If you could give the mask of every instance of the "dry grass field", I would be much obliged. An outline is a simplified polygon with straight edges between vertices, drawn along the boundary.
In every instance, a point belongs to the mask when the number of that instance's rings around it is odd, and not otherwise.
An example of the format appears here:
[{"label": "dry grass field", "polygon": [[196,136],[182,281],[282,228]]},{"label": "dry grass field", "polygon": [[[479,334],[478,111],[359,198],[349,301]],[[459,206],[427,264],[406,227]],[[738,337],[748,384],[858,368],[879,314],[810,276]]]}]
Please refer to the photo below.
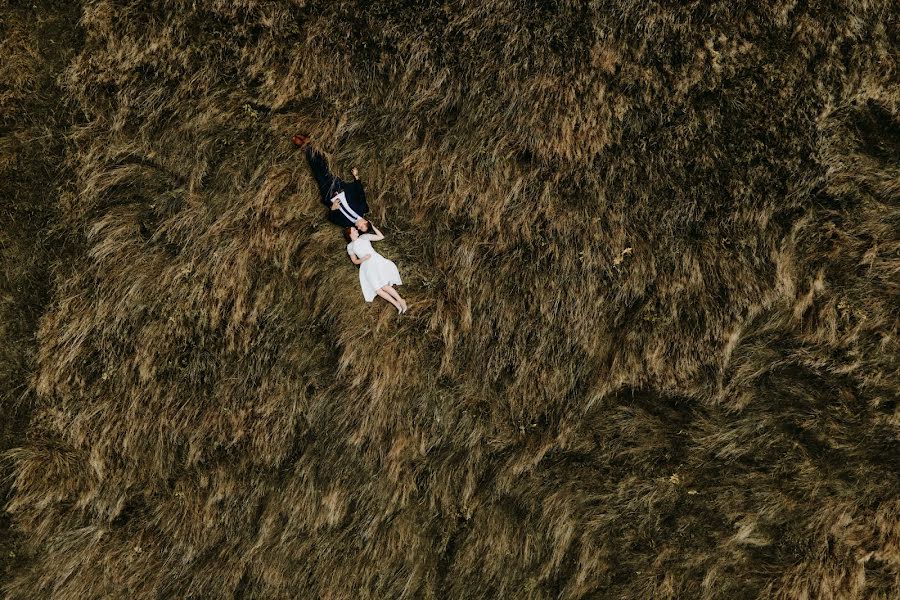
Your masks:
[{"label": "dry grass field", "polygon": [[[900,53],[900,8],[889,0],[670,1],[402,0],[0,0],[0,500],[0,594],[9,600],[162,599],[894,599],[900,597]],[[308,167],[288,136],[307,131],[342,176],[359,167],[376,223],[389,237],[380,249],[399,266],[411,311],[401,317],[382,300],[366,305],[338,229],[327,223]]]}]

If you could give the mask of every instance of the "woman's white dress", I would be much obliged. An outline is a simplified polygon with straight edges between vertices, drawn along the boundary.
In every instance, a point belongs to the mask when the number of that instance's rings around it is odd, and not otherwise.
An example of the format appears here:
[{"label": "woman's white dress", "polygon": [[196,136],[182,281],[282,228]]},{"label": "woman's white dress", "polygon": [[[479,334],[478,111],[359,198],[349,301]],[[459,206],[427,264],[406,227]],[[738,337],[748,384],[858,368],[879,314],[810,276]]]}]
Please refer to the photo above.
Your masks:
[{"label": "woman's white dress", "polygon": [[361,263],[359,271],[359,277],[364,297],[366,302],[372,302],[377,294],[377,290],[386,285],[403,285],[398,270],[393,262],[385,258],[373,249],[370,239],[372,235],[362,234],[347,245],[347,252],[354,255],[360,259],[369,253],[372,257]]}]

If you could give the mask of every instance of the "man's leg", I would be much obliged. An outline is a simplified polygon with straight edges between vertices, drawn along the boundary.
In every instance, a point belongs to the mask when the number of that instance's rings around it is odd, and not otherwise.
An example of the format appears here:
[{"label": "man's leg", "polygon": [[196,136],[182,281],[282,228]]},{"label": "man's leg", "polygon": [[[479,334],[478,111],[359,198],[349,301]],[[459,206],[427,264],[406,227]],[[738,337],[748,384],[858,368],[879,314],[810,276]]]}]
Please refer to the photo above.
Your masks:
[{"label": "man's leg", "polygon": [[317,183],[320,193],[321,200],[330,210],[330,199],[342,189],[342,184],[341,180],[331,173],[326,160],[324,156],[307,145],[304,149],[305,154]]}]

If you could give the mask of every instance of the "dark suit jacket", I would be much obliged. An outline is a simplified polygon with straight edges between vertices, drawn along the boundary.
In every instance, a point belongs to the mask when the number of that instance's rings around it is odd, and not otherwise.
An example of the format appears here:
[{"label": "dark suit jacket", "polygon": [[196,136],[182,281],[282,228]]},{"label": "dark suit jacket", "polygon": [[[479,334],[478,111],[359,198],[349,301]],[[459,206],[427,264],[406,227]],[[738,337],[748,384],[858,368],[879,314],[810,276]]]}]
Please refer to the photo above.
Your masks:
[{"label": "dark suit jacket", "polygon": [[[341,188],[334,193],[344,191],[350,208],[359,215],[363,216],[369,211],[363,186],[360,180],[356,180],[349,182],[342,182]],[[328,216],[329,221],[342,227],[349,227],[355,225],[339,210],[330,210],[329,207]]]}]

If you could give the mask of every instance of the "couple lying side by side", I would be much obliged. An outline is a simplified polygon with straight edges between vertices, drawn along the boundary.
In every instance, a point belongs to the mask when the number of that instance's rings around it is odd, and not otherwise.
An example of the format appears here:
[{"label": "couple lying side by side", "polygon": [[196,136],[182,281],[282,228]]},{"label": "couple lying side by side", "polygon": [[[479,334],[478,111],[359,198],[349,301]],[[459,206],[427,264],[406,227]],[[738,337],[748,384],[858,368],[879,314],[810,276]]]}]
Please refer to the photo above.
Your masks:
[{"label": "couple lying side by side", "polygon": [[330,172],[325,156],[311,148],[308,136],[296,135],[291,138],[295,145],[303,149],[318,186],[322,203],[328,208],[328,221],[344,228],[345,237],[348,241],[347,250],[352,262],[359,266],[359,278],[365,302],[372,302],[376,295],[385,299],[401,313],[406,312],[408,305],[393,286],[403,285],[396,265],[373,249],[372,242],[383,240],[385,236],[365,218],[368,208],[364,190],[356,169],[352,169],[353,181],[345,182]]}]

